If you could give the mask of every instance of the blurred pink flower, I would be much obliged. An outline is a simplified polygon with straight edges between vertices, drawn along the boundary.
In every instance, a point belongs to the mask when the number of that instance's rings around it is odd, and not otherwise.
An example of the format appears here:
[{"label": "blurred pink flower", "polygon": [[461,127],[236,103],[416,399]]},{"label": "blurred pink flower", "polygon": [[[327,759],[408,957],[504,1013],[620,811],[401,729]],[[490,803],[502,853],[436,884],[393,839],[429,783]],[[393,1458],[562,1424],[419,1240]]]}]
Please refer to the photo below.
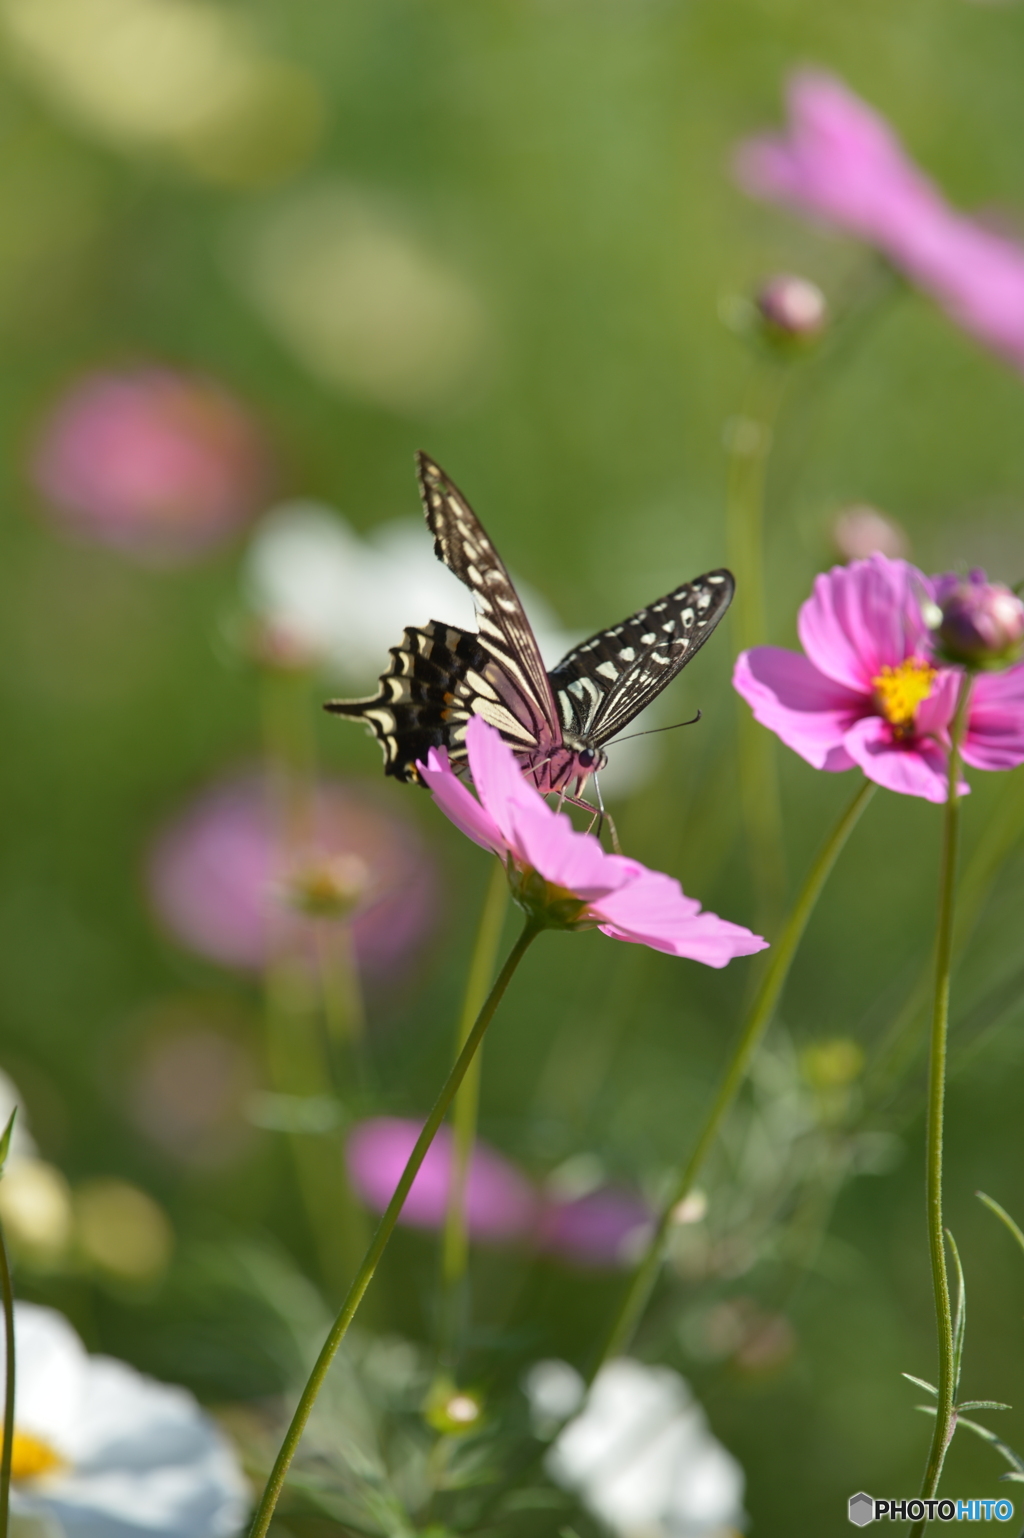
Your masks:
[{"label": "blurred pink flower", "polygon": [[607,1267],[632,1264],[636,1257],[636,1246],[650,1237],[653,1215],[648,1205],[635,1193],[621,1187],[606,1186],[572,1199],[550,1199],[541,1214],[536,1236],[538,1247],[562,1258],[587,1267]]},{"label": "blurred pink flower", "polygon": [[107,545],[157,562],[183,559],[224,538],[256,511],[268,485],[268,457],[257,427],[236,400],[211,381],[151,366],[121,373],[94,373],[81,378],[58,403],[44,425],[30,467],[35,485],[71,529]]},{"label": "blurred pink flower", "polygon": [[[350,915],[356,955],[365,976],[384,976],[423,941],[434,923],[439,899],[436,870],[414,826],[401,817],[383,813],[369,795],[339,782],[321,782],[312,797],[310,837],[303,850],[290,852],[280,835],[268,785],[258,773],[231,777],[207,789],[166,827],[155,842],[148,864],[148,887],[155,911],[171,934],[184,945],[224,965],[245,970],[260,970],[281,941],[310,932],[312,924],[330,921],[334,909],[314,902],[317,894],[351,891]],[[345,887],[354,873],[362,879]]]},{"label": "blurred pink flower", "polygon": [[[470,1234],[475,1238],[496,1241],[516,1239],[530,1234],[537,1218],[538,1198],[531,1183],[511,1162],[478,1140],[472,1155],[466,1193],[466,1218]],[[383,1212],[394,1193],[423,1125],[418,1120],[390,1117],[377,1117],[358,1123],[349,1134],[345,1155],[350,1179],[357,1196],[371,1209]],[[450,1183],[453,1139],[450,1127],[442,1126],[430,1147],[405,1202],[398,1222],[411,1226],[436,1229],[444,1225]]]},{"label": "blurred pink flower", "polygon": [[[768,645],[742,653],[735,664],[734,687],[751,706],[755,717],[816,768],[838,772],[858,765],[867,777],[892,790],[941,803],[946,798],[948,734],[962,671],[937,662],[923,606],[933,606],[935,592],[947,579],[929,579],[907,562],[876,555],[817,576],[812,596],[800,608],[798,631],[804,655]],[[974,683],[962,753],[965,763],[979,769],[1006,769],[1024,762],[1024,663],[1001,672],[982,674]]]},{"label": "blurred pink flower", "polygon": [[938,187],[908,157],[891,126],[834,75],[809,69],[794,74],[786,91],[791,123],[787,134],[757,136],[742,143],[735,159],[736,177],[747,192],[760,198],[789,204],[806,213],[819,217],[877,247],[918,286],[930,293],[959,325],[1024,370],[1024,251],[1015,242],[991,231],[949,206]]},{"label": "blurred pink flower", "polygon": [[568,817],[554,811],[524,778],[511,751],[497,732],[475,715],[467,726],[468,757],[479,801],[449,768],[446,752],[431,749],[427,764],[418,764],[424,781],[447,816],[466,836],[504,858],[511,856],[517,871],[517,898],[564,927],[599,927],[604,934],[717,967],[766,947],[767,942],[743,928],[702,910],[696,900],[686,897],[677,881],[621,856],[607,854],[595,836],[575,831]]},{"label": "blurred pink flower", "polygon": [[877,553],[893,558],[904,557],[908,552],[908,540],[905,532],[895,520],[868,504],[855,504],[846,508],[836,516],[832,530],[833,541],[837,551],[844,560],[862,559]]}]

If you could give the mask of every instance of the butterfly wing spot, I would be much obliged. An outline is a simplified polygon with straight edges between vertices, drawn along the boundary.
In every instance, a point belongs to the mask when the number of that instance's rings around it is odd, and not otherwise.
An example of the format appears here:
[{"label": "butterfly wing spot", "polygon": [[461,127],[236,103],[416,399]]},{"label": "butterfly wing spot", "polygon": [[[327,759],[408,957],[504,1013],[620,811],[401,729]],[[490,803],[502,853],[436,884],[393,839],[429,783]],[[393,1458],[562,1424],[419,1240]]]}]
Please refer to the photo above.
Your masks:
[{"label": "butterfly wing spot", "polygon": [[[617,625],[595,634],[573,650],[552,670],[551,679],[564,714],[566,701],[573,703],[575,736],[584,740],[588,748],[600,748],[633,720],[695,655],[727,609],[733,590],[732,576],[724,570],[706,574],[680,586]],[[590,681],[586,695],[574,686],[584,677]]]}]

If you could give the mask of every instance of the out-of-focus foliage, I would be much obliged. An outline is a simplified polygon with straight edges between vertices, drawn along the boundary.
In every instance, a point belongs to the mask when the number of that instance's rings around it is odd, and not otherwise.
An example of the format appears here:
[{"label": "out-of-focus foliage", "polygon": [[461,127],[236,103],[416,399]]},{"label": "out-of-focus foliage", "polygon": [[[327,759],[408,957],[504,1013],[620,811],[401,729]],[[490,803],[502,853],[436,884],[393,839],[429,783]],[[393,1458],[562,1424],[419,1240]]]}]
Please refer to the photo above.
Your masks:
[{"label": "out-of-focus foliage", "polygon": [[[284,500],[337,508],[386,570],[378,526],[418,515],[411,455],[426,446],[465,489],[512,568],[548,605],[550,628],[581,636],[724,559],[726,449],[746,408],[751,349],[729,322],[775,272],[805,275],[849,323],[795,364],[773,447],[767,491],[767,640],[793,646],[795,612],[816,571],[883,533],[927,571],[979,564],[1010,585],[1024,575],[1024,383],[856,243],[744,198],[728,172],[736,140],[779,119],[784,73],[808,59],[830,68],[886,114],[954,202],[1010,233],[1024,230],[1024,7],[941,0],[843,5],[837,0],[456,0],[439,7],[394,0],[0,0],[0,704],[0,1063],[18,1085],[36,1147],[14,1148],[0,1190],[21,1295],[63,1309],[86,1341],[217,1404],[259,1465],[369,1228],[342,1175],[345,1129],[355,1117],[423,1115],[446,1071],[488,866],[416,790],[382,779],[377,745],[318,711],[321,698],[350,689],[352,669],[258,641],[248,523]],[[900,1371],[932,1377],[933,1348],[921,1189],[919,1013],[907,1005],[931,946],[940,812],[879,792],[825,893],[753,1081],[686,1212],[635,1351],[683,1372],[747,1478],[746,1506],[758,1535],[842,1532],[853,1490],[913,1493],[929,1430]],[[491,1030],[484,1059],[481,1132],[541,1188],[577,1200],[610,1186],[654,1204],[690,1141],[738,1028],[754,969],[743,961],[720,973],[585,934],[542,937]],[[482,1396],[482,1430],[464,1442],[428,1427],[420,1400],[437,1326],[436,1237],[397,1232],[336,1385],[348,1416],[391,1417],[400,1485],[457,1442],[457,1468],[529,1465],[511,1532],[593,1531],[543,1475],[519,1381],[538,1357],[588,1365],[622,1292],[622,1269],[575,1266],[531,1245],[473,1252],[470,1322],[458,1378]],[[966,1392],[1024,1401],[1023,1275],[1004,1235],[972,1199],[979,1184],[1019,1216],[1023,1210],[1020,774],[974,775],[964,818],[967,883],[997,845],[1006,855],[954,984],[947,1204],[972,1293]],[[146,882],[155,836],[195,815],[210,784],[258,784],[306,852],[299,795],[317,767],[395,830],[424,882],[406,945],[352,988],[360,935],[339,918],[356,878],[327,858],[296,882],[278,881],[269,986],[160,921]],[[757,922],[737,805],[728,623],[666,696],[654,725],[703,714],[699,725],[660,737],[613,807],[623,845],[735,922]],[[121,429],[91,439],[89,504],[49,505],[58,477],[39,474],[59,413],[92,376],[149,379],[179,377],[185,415],[157,422],[171,498],[136,498],[139,537],[95,538],[123,515],[98,456]],[[779,751],[790,894],[852,784]],[[330,1437],[311,1446],[293,1532],[350,1532],[353,1481]],[[987,1446],[958,1436],[946,1478],[961,1494],[994,1493],[999,1464]],[[235,432],[231,474],[205,473],[217,426],[171,452],[212,399]],[[478,1521],[471,1497],[436,1506],[419,1489],[401,1496],[422,1532]],[[216,828],[197,890],[209,898],[240,841]],[[1020,1408],[1000,1421],[1011,1446],[1024,1443]]]}]

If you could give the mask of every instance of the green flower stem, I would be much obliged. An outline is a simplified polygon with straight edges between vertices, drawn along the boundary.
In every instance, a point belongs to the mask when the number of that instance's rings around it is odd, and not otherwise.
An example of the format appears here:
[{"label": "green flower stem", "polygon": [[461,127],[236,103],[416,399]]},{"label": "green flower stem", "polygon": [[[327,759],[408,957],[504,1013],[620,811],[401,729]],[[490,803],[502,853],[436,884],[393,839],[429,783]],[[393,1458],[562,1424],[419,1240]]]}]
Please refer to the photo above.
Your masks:
[{"label": "green flower stem", "polygon": [[[326,974],[321,932],[328,924],[326,919],[312,919],[307,926],[314,933],[314,973],[305,950],[290,943],[287,931],[271,937],[272,955],[265,974],[265,1050],[271,1090],[300,1101],[335,1098],[336,1087],[327,1048],[336,1010],[348,1010],[347,1032],[353,1034],[352,993],[341,999]],[[265,668],[262,674],[263,733],[273,825],[287,865],[301,858],[312,837],[317,745],[311,719],[308,676],[305,672]],[[366,1224],[345,1177],[343,1149],[338,1131],[316,1132],[298,1128],[287,1132],[297,1185],[315,1247],[322,1277],[334,1299],[342,1295],[366,1246]]]},{"label": "green flower stem", "polygon": [[[1024,774],[1005,775],[1000,798],[960,878],[953,934],[952,964],[963,954],[981,917],[995,881],[1006,859],[1024,833]],[[927,1007],[934,980],[934,954],[930,954],[909,997],[894,1019],[878,1052],[867,1082],[867,1101],[874,1105],[886,1097],[904,1077],[919,1051],[920,1037],[917,1026]]]},{"label": "green flower stem", "polygon": [[[790,371],[775,359],[755,362],[742,415],[729,424],[726,506],[726,531],[729,564],[737,581],[731,615],[732,633],[738,651],[762,644],[766,638],[764,576],[764,508],[766,473],[776,422]],[[774,738],[754,721],[745,703],[741,701],[739,724],[739,785],[741,814],[746,833],[761,928],[772,930],[782,909],[784,886],[784,846]]]},{"label": "green flower stem", "polygon": [[250,1530],[250,1538],[265,1538],[288,1472],[314,1404],[336,1354],[359,1307],[393,1231],[414,1180],[519,963],[542,927],[529,919],[491,989],[462,1050],[432,1108],[396,1188],[303,1391],[262,1496]]},{"label": "green flower stem", "polygon": [[[943,1136],[950,979],[953,946],[957,861],[960,826],[960,748],[965,728],[972,676],[966,672],[961,683],[950,734],[948,785],[940,878],[939,906],[935,950],[935,990],[931,1031],[927,1099],[926,1199],[929,1245],[938,1338],[939,1371],[936,1421],[922,1487],[922,1498],[933,1498],[938,1487],[946,1452],[955,1427],[954,1330],[946,1262],[942,1204]],[[924,1532],[925,1519],[911,1528],[911,1538]]]},{"label": "green flower stem", "polygon": [[818,853],[771,956],[739,1040],[695,1146],[663,1208],[654,1233],[637,1268],[607,1341],[600,1363],[627,1350],[657,1280],[675,1210],[688,1195],[745,1078],[753,1056],[771,1020],[811,914],[837,858],[877,787],[865,779]]},{"label": "green flower stem", "polygon": [[3,1438],[0,1459],[0,1538],[7,1538],[9,1522],[9,1507],[14,1428],[15,1400],[15,1354],[13,1290],[10,1268],[2,1227],[0,1227],[0,1289],[2,1293],[4,1316],[6,1360]]},{"label": "green flower stem", "polygon": [[314,922],[314,939],[324,1018],[331,1041],[348,1048],[353,1057],[363,1043],[365,1035],[365,1012],[353,936],[350,924],[338,919],[324,918]]},{"label": "green flower stem", "polygon": [[[459,1298],[468,1263],[468,1241],[465,1203],[469,1169],[476,1132],[482,1059],[479,1052],[471,1063],[456,1094],[453,1107],[453,1145],[451,1175],[442,1245],[442,1298],[440,1328],[440,1355],[443,1362],[453,1357],[457,1330]],[[492,980],[509,899],[507,874],[503,863],[496,859],[484,904],[469,970],[458,1029],[456,1047],[457,1054],[463,1050]]]}]

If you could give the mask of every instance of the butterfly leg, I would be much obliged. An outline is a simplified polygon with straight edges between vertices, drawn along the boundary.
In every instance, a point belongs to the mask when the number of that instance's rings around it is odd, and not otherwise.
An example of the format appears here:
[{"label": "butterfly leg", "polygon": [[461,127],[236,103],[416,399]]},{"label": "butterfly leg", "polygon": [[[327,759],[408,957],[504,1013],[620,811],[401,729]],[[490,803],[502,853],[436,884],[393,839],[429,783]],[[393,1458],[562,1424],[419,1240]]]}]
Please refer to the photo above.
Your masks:
[{"label": "butterfly leg", "polygon": [[599,803],[597,807],[578,796],[563,796],[564,804],[575,806],[592,814],[591,822],[586,832],[596,832],[596,836],[600,839],[605,822],[607,822],[611,839],[613,852],[621,855],[622,851],[614,819],[604,806],[595,780]]}]

